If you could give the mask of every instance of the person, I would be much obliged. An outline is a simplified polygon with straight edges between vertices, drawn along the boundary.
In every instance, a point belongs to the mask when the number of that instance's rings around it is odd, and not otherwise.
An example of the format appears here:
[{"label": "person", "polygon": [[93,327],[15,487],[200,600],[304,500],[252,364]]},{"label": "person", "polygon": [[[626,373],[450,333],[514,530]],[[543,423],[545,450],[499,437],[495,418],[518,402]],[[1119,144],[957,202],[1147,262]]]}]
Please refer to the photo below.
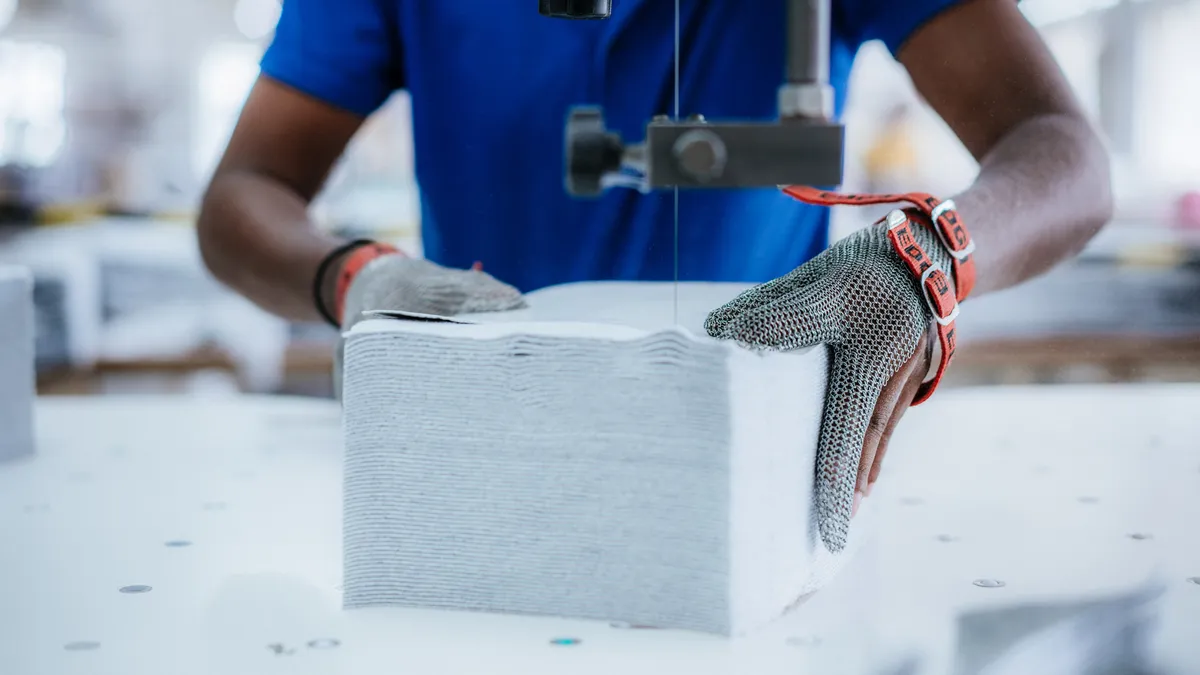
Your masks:
[{"label": "person", "polygon": [[[605,21],[567,21],[539,16],[530,1],[288,0],[252,91],[203,200],[197,231],[203,257],[215,276],[270,312],[295,320],[329,319],[349,327],[364,309],[404,309],[445,314],[520,306],[520,293],[555,283],[602,279],[671,280],[678,279],[763,283],[711,314],[705,328],[714,336],[774,350],[826,343],[833,358],[819,444],[819,509],[823,539],[835,551],[845,544],[846,524],[875,483],[895,425],[950,350],[915,277],[892,247],[884,223],[828,245],[828,208],[799,202],[770,189],[680,191],[676,245],[673,194],[611,190],[595,201],[574,200],[563,191],[564,122],[571,105],[602,104],[608,126],[629,140],[640,140],[651,116],[675,113],[675,3],[665,0],[618,0]],[[832,5],[830,73],[838,114],[845,102],[848,74],[859,46],[878,39],[904,67],[917,90],[980,163],[973,184],[952,199],[973,240],[973,281],[965,279],[927,221],[911,233],[954,287],[951,296],[995,292],[1040,274],[1080,250],[1111,216],[1108,155],[1047,47],[1012,0],[837,0]],[[305,210],[362,121],[399,88],[411,93],[416,175],[420,188],[424,260],[408,259],[383,244],[350,245],[312,226]],[[785,70],[785,0],[680,0],[678,112],[716,119],[772,119]],[[939,444],[961,439],[951,425]]]}]

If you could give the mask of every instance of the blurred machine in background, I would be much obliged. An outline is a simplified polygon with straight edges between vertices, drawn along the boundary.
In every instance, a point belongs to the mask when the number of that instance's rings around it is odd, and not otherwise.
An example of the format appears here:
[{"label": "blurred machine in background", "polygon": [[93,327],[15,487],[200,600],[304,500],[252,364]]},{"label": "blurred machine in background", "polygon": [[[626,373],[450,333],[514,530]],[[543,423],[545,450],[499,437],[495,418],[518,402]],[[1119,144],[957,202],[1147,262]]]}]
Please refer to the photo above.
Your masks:
[{"label": "blurred machine in background", "polygon": [[30,172],[28,168],[15,163],[0,166],[0,226],[9,225],[19,225],[31,222],[37,217],[38,204],[31,190]]}]

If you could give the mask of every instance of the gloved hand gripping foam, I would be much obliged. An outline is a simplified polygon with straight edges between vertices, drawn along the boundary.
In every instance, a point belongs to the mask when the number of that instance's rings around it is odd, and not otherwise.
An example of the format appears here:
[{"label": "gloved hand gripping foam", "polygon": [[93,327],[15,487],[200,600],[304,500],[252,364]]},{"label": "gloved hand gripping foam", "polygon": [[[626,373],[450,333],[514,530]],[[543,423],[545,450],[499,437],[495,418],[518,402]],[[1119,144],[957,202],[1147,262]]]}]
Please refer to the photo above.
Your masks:
[{"label": "gloved hand gripping foam", "polygon": [[442,316],[517,309],[525,307],[524,299],[517,289],[478,269],[454,269],[441,266],[427,260],[391,255],[373,260],[362,269],[351,284],[344,300],[343,327],[347,330],[360,319],[364,310],[394,310]]},{"label": "gloved hand gripping foam", "polygon": [[[930,330],[932,318],[919,284],[889,242],[886,224],[880,223],[852,234],[787,275],[746,291],[709,315],[705,327],[710,336],[733,340],[751,347],[788,350],[826,344],[830,354],[830,375],[817,453],[816,496],[820,533],[827,548],[836,553],[845,546],[852,514],[856,480],[866,432],[882,389],[916,350],[922,336]],[[950,272],[950,256],[929,228],[913,223],[913,234],[935,264]],[[921,214],[909,213],[911,220],[922,218]]]}]

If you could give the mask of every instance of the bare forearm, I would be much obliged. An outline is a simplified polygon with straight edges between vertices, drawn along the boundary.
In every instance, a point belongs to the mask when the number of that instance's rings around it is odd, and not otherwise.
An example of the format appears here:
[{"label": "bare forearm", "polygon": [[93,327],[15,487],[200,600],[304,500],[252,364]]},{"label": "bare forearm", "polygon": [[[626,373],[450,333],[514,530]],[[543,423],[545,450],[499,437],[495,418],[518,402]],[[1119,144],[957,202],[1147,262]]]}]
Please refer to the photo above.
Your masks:
[{"label": "bare forearm", "polygon": [[278,181],[247,171],[227,171],[215,177],[204,199],[198,226],[200,247],[206,264],[217,278],[267,311],[292,320],[305,321],[321,319],[312,300],[312,283],[320,262],[340,241],[315,229],[307,217],[307,205],[303,199]]},{"label": "bare forearm", "polygon": [[1112,203],[1108,154],[1088,122],[1071,115],[1044,115],[1021,123],[994,145],[981,162],[981,171],[973,186],[954,199],[977,244],[976,258],[977,280],[975,295],[1007,288],[1045,272],[1059,262],[1078,253],[1111,216]]}]

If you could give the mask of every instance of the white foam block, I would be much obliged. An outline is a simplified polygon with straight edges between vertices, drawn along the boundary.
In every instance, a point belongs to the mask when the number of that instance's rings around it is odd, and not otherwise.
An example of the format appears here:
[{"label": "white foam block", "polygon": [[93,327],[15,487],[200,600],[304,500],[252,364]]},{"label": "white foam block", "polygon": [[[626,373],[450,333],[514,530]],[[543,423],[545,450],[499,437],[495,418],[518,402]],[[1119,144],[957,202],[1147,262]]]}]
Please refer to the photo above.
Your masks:
[{"label": "white foam block", "polygon": [[0,266],[0,461],[26,456],[34,452],[33,422],[33,404],[35,395],[33,277],[27,269]]},{"label": "white foam block", "polygon": [[376,318],[359,323],[347,336],[343,400],[345,409],[345,602],[348,607],[395,605],[553,615],[732,634],[762,626],[830,579],[848,553],[833,556],[820,541],[812,504],[816,445],[827,372],[825,351],[755,352],[705,336],[702,319],[745,287],[726,284],[680,284],[678,326],[674,320],[672,283],[574,283],[528,294],[529,310],[464,317],[452,322]]}]

